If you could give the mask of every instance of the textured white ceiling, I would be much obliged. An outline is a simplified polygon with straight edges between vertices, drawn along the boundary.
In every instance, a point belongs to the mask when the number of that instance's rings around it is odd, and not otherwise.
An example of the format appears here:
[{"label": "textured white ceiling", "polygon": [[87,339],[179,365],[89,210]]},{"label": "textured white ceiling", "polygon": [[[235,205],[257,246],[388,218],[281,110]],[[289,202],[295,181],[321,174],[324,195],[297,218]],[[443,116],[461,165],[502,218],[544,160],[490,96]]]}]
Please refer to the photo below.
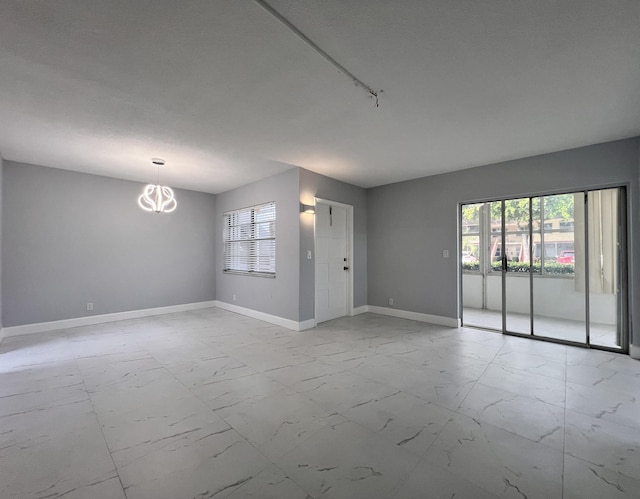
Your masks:
[{"label": "textured white ceiling", "polygon": [[108,0],[3,0],[0,4],[0,151],[5,159],[141,181],[151,181],[156,175],[150,157],[165,158],[162,180],[172,186],[217,193],[262,178],[296,165],[365,187],[632,136],[640,135],[640,0],[366,0],[270,0],[270,4],[355,75],[375,89],[382,89],[379,108],[358,88],[252,0]]}]

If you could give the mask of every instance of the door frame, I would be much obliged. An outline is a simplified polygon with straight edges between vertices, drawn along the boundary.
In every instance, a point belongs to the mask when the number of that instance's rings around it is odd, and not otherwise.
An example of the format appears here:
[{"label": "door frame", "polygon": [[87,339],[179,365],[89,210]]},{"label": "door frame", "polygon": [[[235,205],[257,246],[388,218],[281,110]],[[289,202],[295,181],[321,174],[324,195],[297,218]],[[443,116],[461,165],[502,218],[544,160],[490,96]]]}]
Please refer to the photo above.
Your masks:
[{"label": "door frame", "polygon": [[[353,271],[354,267],[353,256],[354,237],[353,224],[353,205],[343,203],[318,197],[314,198],[315,205],[322,204],[338,206],[342,208],[346,209],[347,253],[347,265],[350,269],[347,273],[346,312],[346,316],[353,316],[354,304],[354,286]],[[318,325],[316,314],[316,283],[315,270],[317,250],[316,229],[316,219],[314,216],[314,309],[314,326]]]}]

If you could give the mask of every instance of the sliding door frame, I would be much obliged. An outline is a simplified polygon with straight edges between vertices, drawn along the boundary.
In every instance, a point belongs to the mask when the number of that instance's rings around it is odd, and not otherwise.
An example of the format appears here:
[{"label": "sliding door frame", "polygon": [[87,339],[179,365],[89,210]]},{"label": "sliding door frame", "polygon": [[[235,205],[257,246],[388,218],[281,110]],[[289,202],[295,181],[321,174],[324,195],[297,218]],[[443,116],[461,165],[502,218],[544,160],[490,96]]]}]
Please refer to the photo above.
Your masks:
[{"label": "sliding door frame", "polygon": [[[628,287],[629,279],[629,260],[630,252],[628,232],[630,219],[628,198],[629,184],[617,184],[594,186],[557,191],[476,200],[458,203],[458,250],[457,254],[459,274],[459,313],[462,326],[471,327],[500,332],[506,335],[528,338],[548,342],[627,354],[629,352],[630,296]],[[585,286],[585,343],[545,336],[536,335],[534,329],[534,294],[533,251],[533,198],[539,198],[542,206],[544,196],[583,193],[584,206]],[[464,324],[463,271],[460,260],[462,245],[462,207],[469,204],[501,202],[501,301],[502,330],[500,330]],[[608,189],[618,189],[618,205],[616,219],[618,237],[616,244],[618,249],[617,254],[618,298],[616,302],[617,334],[621,335],[619,348],[590,344],[590,315],[589,242],[588,193]],[[507,331],[507,297],[506,278],[507,274],[505,202],[509,200],[528,198],[529,226],[529,300],[530,330],[529,334]],[[487,271],[482,271],[483,292],[483,305],[485,302]],[[487,265],[486,261],[480,263],[480,269]],[[544,259],[544,243],[540,248]],[[483,234],[483,229],[479,228],[479,233]],[[541,225],[541,238],[544,231]]]}]

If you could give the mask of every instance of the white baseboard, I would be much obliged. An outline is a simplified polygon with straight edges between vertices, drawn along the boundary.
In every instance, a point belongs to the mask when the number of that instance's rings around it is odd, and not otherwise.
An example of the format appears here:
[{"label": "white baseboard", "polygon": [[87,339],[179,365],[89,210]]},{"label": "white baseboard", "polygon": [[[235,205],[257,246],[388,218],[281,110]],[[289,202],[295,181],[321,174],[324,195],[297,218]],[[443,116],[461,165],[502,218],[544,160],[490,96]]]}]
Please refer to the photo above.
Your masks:
[{"label": "white baseboard", "polygon": [[629,347],[629,355],[633,358],[639,360],[640,360],[640,346],[631,344]]},{"label": "white baseboard", "polygon": [[298,322],[298,326],[297,331],[304,331],[316,327],[315,319],[309,319],[309,320]]},{"label": "white baseboard", "polygon": [[47,322],[6,327],[1,329],[0,338],[15,336],[38,333],[70,328],[145,317],[186,311],[212,307],[216,303],[213,301],[200,302],[145,309],[82,317]]},{"label": "white baseboard", "polygon": [[369,309],[369,305],[364,305],[362,306],[353,308],[351,315],[352,316],[359,315],[370,311]]},{"label": "white baseboard", "polygon": [[378,306],[368,305],[368,311],[374,313],[401,318],[451,327],[459,327],[460,323],[459,319],[441,316],[420,313]]},{"label": "white baseboard", "polygon": [[[0,330],[0,342],[7,337],[38,333],[118,321],[206,308],[215,306],[219,308],[257,319],[296,331],[304,331],[315,327],[315,320],[296,321],[216,300],[211,301],[185,304],[121,312],[24,325],[5,327]],[[452,327],[459,327],[459,320],[451,318],[369,305],[354,308],[351,315],[357,315],[369,312]],[[631,346],[632,350],[637,349],[636,355],[640,358],[640,347]]]},{"label": "white baseboard", "polygon": [[214,303],[219,308],[243,315],[266,322],[296,331],[302,331],[315,327],[315,320],[312,319],[300,322],[273,315],[247,308],[216,300]]}]

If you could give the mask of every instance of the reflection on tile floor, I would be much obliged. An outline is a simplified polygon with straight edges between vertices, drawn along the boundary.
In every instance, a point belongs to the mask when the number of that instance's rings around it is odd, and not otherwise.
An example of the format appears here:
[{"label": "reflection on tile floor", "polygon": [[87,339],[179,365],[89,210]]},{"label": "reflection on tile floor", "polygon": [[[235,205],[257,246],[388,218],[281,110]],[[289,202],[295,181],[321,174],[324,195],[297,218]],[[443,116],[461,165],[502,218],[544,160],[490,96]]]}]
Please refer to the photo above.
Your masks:
[{"label": "reflection on tile floor", "polygon": [[[586,326],[584,321],[579,321],[534,315],[534,333],[538,336],[585,344],[586,342]],[[500,311],[480,309],[465,307],[463,311],[463,321],[465,325],[496,330],[502,330],[502,316]],[[615,325],[591,323],[590,328],[590,345],[612,348],[620,348]],[[509,312],[507,316],[507,331],[523,334],[530,334],[531,328],[530,315]]]},{"label": "reflection on tile floor", "polygon": [[298,333],[215,308],[5,339],[0,346],[0,497],[5,498],[343,498],[605,498],[640,497],[640,363],[627,356],[540,342],[464,328],[454,329],[371,314],[331,321],[305,332]]}]

